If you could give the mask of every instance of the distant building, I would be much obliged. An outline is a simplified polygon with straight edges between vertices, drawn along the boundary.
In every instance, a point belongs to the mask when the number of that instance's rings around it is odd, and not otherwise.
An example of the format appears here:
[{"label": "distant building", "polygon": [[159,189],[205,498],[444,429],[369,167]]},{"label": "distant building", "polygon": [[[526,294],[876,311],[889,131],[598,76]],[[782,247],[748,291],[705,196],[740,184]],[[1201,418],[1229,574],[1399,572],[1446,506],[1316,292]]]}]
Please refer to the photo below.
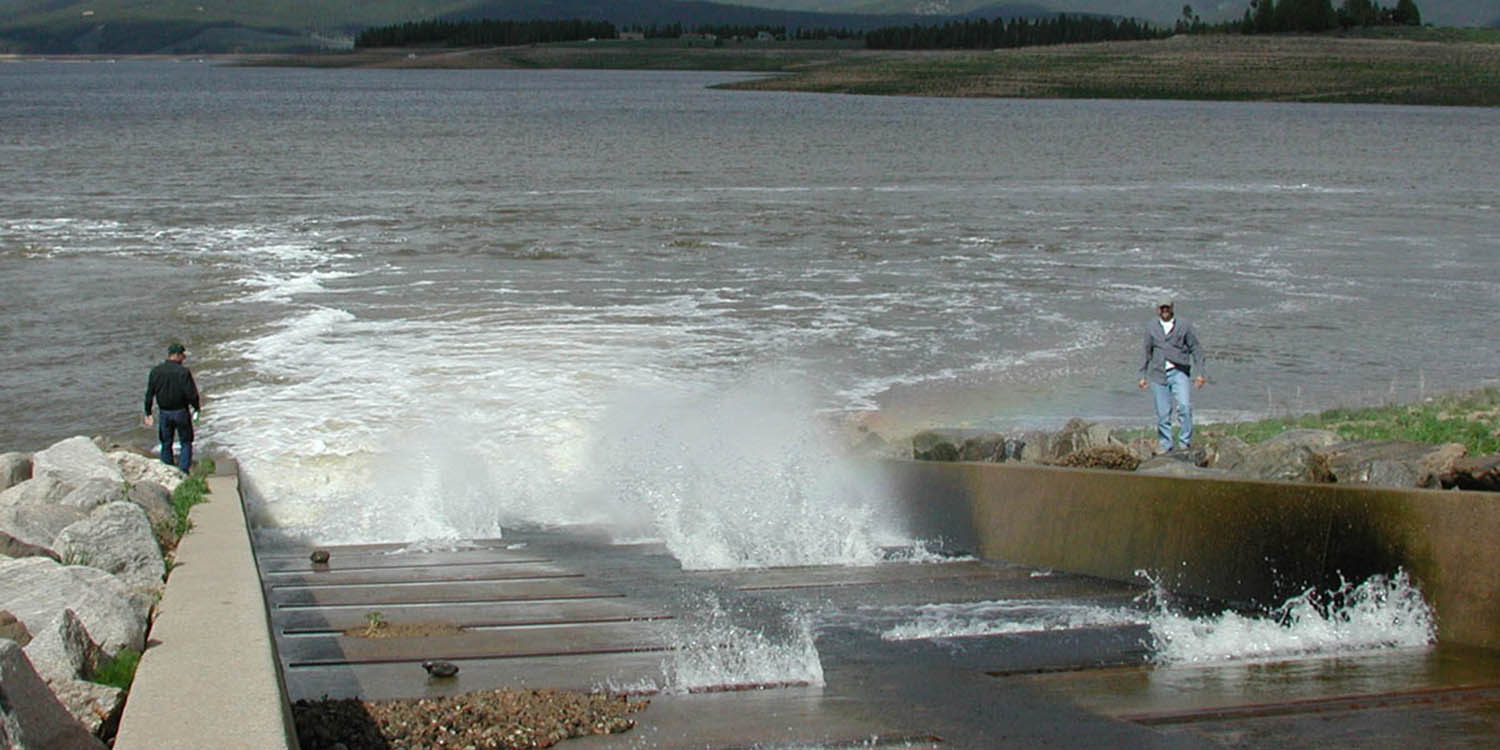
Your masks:
[{"label": "distant building", "polygon": [[623,31],[618,33],[618,39],[623,40],[630,40],[635,41],[644,40],[645,38],[644,32],[634,31]]},{"label": "distant building", "polygon": [[767,31],[759,31],[756,36],[756,41],[774,41],[775,39],[774,35]]},{"label": "distant building", "polygon": [[680,37],[681,40],[692,41],[715,41],[718,39],[717,35],[710,33],[683,33]]}]

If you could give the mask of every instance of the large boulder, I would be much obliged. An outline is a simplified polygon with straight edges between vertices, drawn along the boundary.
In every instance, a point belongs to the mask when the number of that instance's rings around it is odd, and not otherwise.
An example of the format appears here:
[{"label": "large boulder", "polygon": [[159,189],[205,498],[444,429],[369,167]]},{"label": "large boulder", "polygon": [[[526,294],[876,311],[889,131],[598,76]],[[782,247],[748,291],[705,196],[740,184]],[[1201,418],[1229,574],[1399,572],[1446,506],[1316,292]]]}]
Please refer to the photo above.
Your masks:
[{"label": "large boulder", "polygon": [[1488,491],[1500,491],[1500,454],[1494,455],[1462,458],[1453,462],[1445,473],[1439,477],[1443,487],[1456,487],[1462,489]]},{"label": "large boulder", "polygon": [[47,684],[60,704],[93,736],[111,736],[117,728],[125,704],[126,692],[116,687],[78,679],[52,681]]},{"label": "large boulder", "polygon": [[957,461],[960,457],[959,446],[965,438],[947,431],[928,430],[916,434],[911,438],[913,457],[917,460],[942,461]]},{"label": "large boulder", "polygon": [[12,486],[0,493],[0,506],[33,506],[57,504],[71,492],[74,487],[51,476],[38,476]]},{"label": "large boulder", "polygon": [[88,437],[76,436],[59,442],[33,455],[33,477],[49,476],[66,485],[75,488],[92,479],[110,480],[119,485],[124,483],[124,477],[119,467]]},{"label": "large boulder", "polygon": [[171,493],[160,485],[150,482],[140,482],[129,486],[125,500],[141,507],[146,514],[163,550],[174,549],[178,541],[176,513],[171,500]]},{"label": "large boulder", "polygon": [[1007,457],[1005,436],[992,433],[968,438],[959,446],[959,460],[974,462],[1003,462]]},{"label": "large boulder", "polygon": [[1053,438],[1051,433],[1039,430],[1026,430],[1012,437],[1008,450],[1011,454],[1011,459],[1028,463],[1042,463],[1048,460],[1053,454],[1051,449]]},{"label": "large boulder", "polygon": [[132,596],[125,583],[106,572],[88,566],[65,566],[46,558],[30,557],[17,559],[0,559],[0,609],[9,610],[33,632],[45,628],[63,609],[72,609],[107,656],[113,656],[126,647],[142,651],[152,602],[149,596]]},{"label": "large boulder", "polygon": [[141,483],[152,483],[164,487],[169,493],[173,492],[180,483],[186,479],[186,474],[176,467],[164,463],[160,460],[135,453],[121,450],[109,453],[107,457],[118,466],[126,481],[133,485]]},{"label": "large boulder", "polygon": [[30,643],[24,646],[26,654],[37,673],[49,682],[86,678],[91,675],[98,661],[99,647],[93,642],[81,621],[71,609],[65,609],[53,618],[46,626],[34,634]]},{"label": "large boulder", "polygon": [[33,477],[31,454],[14,452],[0,453],[0,492],[16,485]]},{"label": "large boulder", "polygon": [[59,701],[92,735],[100,736],[107,725],[112,727],[117,721],[124,704],[124,691],[114,687],[88,682],[99,661],[99,646],[93,642],[82,623],[71,610],[64,610],[24,649],[37,674],[43,678]]},{"label": "large boulder", "polygon": [[60,560],[56,552],[47,547],[31,543],[12,535],[4,530],[0,530],[0,556],[11,558],[38,556],[45,557],[55,560]]},{"label": "large boulder", "polygon": [[1460,443],[1435,447],[1429,444],[1404,441],[1386,440],[1382,441],[1354,441],[1335,444],[1324,451],[1331,472],[1338,483],[1400,488],[1413,487],[1439,487],[1439,475],[1453,465],[1454,460],[1461,457],[1466,450]]},{"label": "large boulder", "polygon": [[1158,440],[1154,437],[1136,437],[1128,440],[1124,443],[1125,448],[1135,457],[1141,461],[1147,460],[1158,454]]},{"label": "large boulder", "polygon": [[1053,437],[1047,451],[1048,457],[1054,460],[1061,459],[1071,454],[1118,442],[1113,440],[1109,428],[1102,424],[1089,422],[1076,417],[1071,419]]},{"label": "large boulder", "polygon": [[62,505],[90,511],[97,507],[124,499],[127,487],[123,481],[114,481],[98,478],[91,478],[76,487],[58,502]]},{"label": "large boulder", "polygon": [[1327,482],[1333,478],[1322,451],[1339,442],[1338,436],[1331,431],[1294,428],[1253,446],[1242,459],[1232,464],[1219,467],[1238,477],[1275,481]]},{"label": "large boulder", "polygon": [[133,503],[118,501],[100,507],[88,517],[63,529],[52,542],[52,549],[66,562],[74,562],[102,570],[118,577],[134,590],[160,590],[165,574],[165,567],[161,550],[145,511]]},{"label": "large boulder", "polygon": [[[73,523],[88,517],[86,513],[75,508],[58,505],[19,505],[15,506],[0,506],[0,533],[12,540],[10,549],[21,551],[39,547],[42,554],[57,559],[54,551],[49,547],[60,531]],[[18,554],[0,549],[0,553],[13,557],[31,556],[40,552],[33,550],[26,554]]]},{"label": "large boulder", "polygon": [[1214,468],[1232,467],[1244,461],[1251,452],[1251,446],[1242,439],[1231,435],[1225,435],[1206,440],[1203,445],[1206,459],[1204,465]]},{"label": "large boulder", "polygon": [[0,640],[0,694],[6,697],[0,704],[0,747],[21,750],[106,750],[107,746],[84,727],[59,701],[28,661],[21,647],[11,640]]},{"label": "large boulder", "polygon": [[1221,469],[1211,468],[1198,465],[1189,454],[1175,454],[1169,453],[1155,456],[1140,463],[1136,470],[1137,474],[1194,478],[1227,478],[1227,472]]}]

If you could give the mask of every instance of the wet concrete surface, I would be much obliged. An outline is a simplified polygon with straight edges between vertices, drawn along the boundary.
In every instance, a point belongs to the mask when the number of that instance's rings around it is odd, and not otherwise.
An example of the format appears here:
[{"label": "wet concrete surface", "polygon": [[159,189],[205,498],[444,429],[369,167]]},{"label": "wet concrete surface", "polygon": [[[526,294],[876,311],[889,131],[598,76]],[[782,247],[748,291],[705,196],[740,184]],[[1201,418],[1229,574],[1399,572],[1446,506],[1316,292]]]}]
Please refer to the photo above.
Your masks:
[{"label": "wet concrete surface", "polygon": [[[510,532],[506,539],[474,541],[471,549],[426,552],[389,544],[331,548],[327,565],[311,564],[306,549],[261,552],[259,559],[285,683],[292,700],[323,697],[412,698],[501,687],[627,690],[653,697],[631,733],[569,741],[576,748],[1105,747],[1405,747],[1425,736],[1443,737],[1443,747],[1492,747],[1500,740],[1500,661],[1493,652],[1445,647],[1255,664],[1153,666],[1138,588],[1119,583],[978,560],[753,570],[686,572],[657,544],[614,546],[598,535],[574,530]],[[921,614],[923,605],[985,602],[1044,612],[1096,607],[1121,613],[1120,619],[941,638],[891,639],[891,625]],[[794,668],[785,674],[734,663],[758,658],[757,643],[795,655],[800,638],[815,645],[821,683]],[[679,654],[720,650],[728,665],[722,683],[702,676],[687,690]],[[377,625],[452,625],[458,633],[368,639],[346,633]],[[454,679],[430,679],[419,662],[436,658],[452,660],[462,669]]]}]

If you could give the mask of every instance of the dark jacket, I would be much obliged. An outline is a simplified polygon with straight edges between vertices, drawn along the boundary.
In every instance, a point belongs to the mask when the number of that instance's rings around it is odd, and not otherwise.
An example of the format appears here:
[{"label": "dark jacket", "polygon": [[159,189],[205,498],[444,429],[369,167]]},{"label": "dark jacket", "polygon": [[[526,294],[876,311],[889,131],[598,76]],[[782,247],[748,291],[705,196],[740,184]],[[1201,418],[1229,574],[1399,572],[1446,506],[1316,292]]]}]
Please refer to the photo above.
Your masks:
[{"label": "dark jacket", "polygon": [[1194,377],[1204,376],[1204,355],[1191,324],[1178,317],[1170,334],[1164,334],[1160,322],[1156,319],[1147,324],[1140,367],[1140,378],[1159,384],[1166,384],[1165,362],[1170,361],[1187,375]]},{"label": "dark jacket", "polygon": [[149,373],[144,405],[145,413],[151,415],[153,399],[162,411],[182,410],[191,407],[195,412],[200,410],[199,395],[192,375],[188,368],[179,363],[168,359],[154,367]]}]

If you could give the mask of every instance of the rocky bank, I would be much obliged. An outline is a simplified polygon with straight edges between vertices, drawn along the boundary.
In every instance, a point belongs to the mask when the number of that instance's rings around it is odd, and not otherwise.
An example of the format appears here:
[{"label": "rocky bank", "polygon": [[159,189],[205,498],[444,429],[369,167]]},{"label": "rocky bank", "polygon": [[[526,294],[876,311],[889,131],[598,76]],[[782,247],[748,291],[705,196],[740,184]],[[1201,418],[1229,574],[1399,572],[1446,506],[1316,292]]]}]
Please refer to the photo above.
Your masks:
[{"label": "rocky bank", "polygon": [[125,698],[124,690],[91,681],[101,666],[127,651],[141,652],[152,616],[165,584],[167,557],[176,546],[176,518],[170,495],[186,477],[182,472],[153,458],[82,436],[66,439],[35,453],[0,453],[0,698],[0,749],[104,748],[116,728]]},{"label": "rocky bank", "polygon": [[871,434],[860,444],[866,451],[885,456],[936,461],[1016,462],[1173,475],[1281,481],[1330,482],[1378,487],[1500,491],[1500,455],[1469,456],[1461,443],[1433,444],[1394,440],[1346,441],[1330,430],[1291,429],[1253,446],[1238,438],[1202,430],[1192,450],[1158,453],[1155,437],[1119,438],[1108,426],[1075,418],[1056,433],[1036,430],[1003,433],[966,430],[928,430],[889,444]]}]

